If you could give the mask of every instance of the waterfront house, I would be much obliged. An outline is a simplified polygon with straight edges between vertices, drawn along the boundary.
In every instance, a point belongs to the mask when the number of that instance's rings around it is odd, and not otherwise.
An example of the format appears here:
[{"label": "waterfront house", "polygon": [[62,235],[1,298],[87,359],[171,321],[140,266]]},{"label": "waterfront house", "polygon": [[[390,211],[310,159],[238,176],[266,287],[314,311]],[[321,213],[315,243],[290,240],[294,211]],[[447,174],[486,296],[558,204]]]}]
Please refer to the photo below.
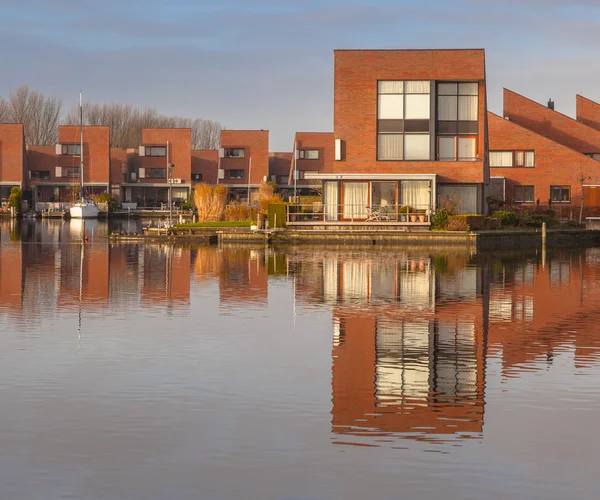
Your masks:
[{"label": "waterfront house", "polygon": [[142,143],[137,149],[137,154],[132,157],[133,164],[128,182],[121,183],[121,201],[134,203],[142,207],[168,207],[169,189],[171,185],[171,194],[173,203],[178,204],[188,200],[191,184],[191,128],[147,128],[142,130]]},{"label": "waterfront house", "polygon": [[219,151],[219,162],[218,183],[227,186],[232,196],[248,201],[248,195],[256,191],[262,182],[269,180],[269,130],[221,130],[221,147]]},{"label": "waterfront house", "polygon": [[318,181],[308,179],[308,177],[321,173],[325,170],[325,165],[330,165],[334,162],[335,147],[334,134],[331,132],[297,132],[295,136],[293,157],[288,177],[289,184],[292,188],[295,186],[297,195],[308,195],[313,194],[312,189]]},{"label": "waterfront house", "polygon": [[14,186],[25,190],[27,186],[27,158],[25,151],[24,130],[22,124],[0,124],[0,208],[8,203],[11,190]]},{"label": "waterfront house", "polygon": [[486,158],[487,144],[485,58],[484,49],[470,50],[337,50],[334,54],[334,128],[335,150],[334,161],[325,164],[322,172],[304,175],[306,179],[323,181],[325,222],[371,221],[374,213],[385,215],[385,220],[403,222],[402,212],[413,211],[422,214],[421,221],[427,224],[440,198],[460,199],[459,212],[482,213],[485,209],[485,189],[489,176]]}]

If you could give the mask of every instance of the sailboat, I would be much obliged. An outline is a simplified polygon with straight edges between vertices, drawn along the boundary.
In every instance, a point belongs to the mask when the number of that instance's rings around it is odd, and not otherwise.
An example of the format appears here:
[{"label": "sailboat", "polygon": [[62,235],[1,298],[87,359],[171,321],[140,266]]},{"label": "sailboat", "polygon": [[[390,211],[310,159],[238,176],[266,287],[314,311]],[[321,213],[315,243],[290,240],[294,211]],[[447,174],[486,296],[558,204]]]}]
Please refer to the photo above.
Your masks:
[{"label": "sailboat", "polygon": [[70,209],[70,214],[71,218],[86,219],[98,218],[99,208],[93,200],[89,199],[85,199],[83,183],[84,176],[83,169],[84,165],[83,158],[83,113],[82,90],[80,93],[80,195],[79,200],[72,205]]}]

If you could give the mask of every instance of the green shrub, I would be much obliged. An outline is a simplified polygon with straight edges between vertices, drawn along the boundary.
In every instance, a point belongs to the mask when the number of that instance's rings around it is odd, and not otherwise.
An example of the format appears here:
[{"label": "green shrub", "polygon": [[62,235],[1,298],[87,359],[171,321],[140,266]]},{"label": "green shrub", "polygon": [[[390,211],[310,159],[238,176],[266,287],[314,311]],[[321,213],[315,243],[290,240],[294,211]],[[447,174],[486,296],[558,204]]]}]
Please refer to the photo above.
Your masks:
[{"label": "green shrub", "polygon": [[559,222],[549,215],[541,214],[532,214],[525,218],[525,226],[532,227],[541,228],[544,222],[548,228],[553,227],[560,224]]},{"label": "green shrub", "polygon": [[463,214],[461,215],[449,216],[447,229],[450,231],[458,231],[481,230],[485,228],[485,216],[481,215],[473,214]]},{"label": "green shrub", "polygon": [[269,227],[272,228],[279,227],[277,228],[285,227],[286,223],[286,204],[272,204],[268,205],[268,217]]},{"label": "green shrub", "polygon": [[496,230],[500,228],[501,227],[501,223],[500,219],[491,217],[486,217],[485,222],[485,229],[488,230]]},{"label": "green shrub", "polygon": [[412,213],[413,214],[415,213],[415,209],[413,207],[406,205],[404,206],[403,206],[399,209],[399,213],[402,214]]},{"label": "green shrub", "polygon": [[498,210],[492,213],[492,217],[500,220],[502,227],[513,226],[517,226],[518,222],[518,215],[515,211],[502,210]]},{"label": "green shrub", "polygon": [[448,219],[452,214],[450,210],[444,208],[438,209],[435,213],[432,218],[432,229],[442,230],[447,228],[448,224]]},{"label": "green shrub", "polygon": [[505,204],[504,200],[498,199],[492,196],[488,196],[486,199],[487,204],[490,211],[493,212],[501,210],[504,206]]}]

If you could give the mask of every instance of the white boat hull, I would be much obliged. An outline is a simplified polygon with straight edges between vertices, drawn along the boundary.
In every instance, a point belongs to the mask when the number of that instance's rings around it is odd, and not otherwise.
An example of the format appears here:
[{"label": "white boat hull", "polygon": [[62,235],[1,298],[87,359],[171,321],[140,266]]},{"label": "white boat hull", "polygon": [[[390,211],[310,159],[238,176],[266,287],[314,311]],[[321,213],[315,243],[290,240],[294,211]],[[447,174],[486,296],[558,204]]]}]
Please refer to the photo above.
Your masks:
[{"label": "white boat hull", "polygon": [[98,218],[99,210],[97,206],[92,203],[77,203],[70,207],[70,214],[71,218],[80,219],[93,219]]}]

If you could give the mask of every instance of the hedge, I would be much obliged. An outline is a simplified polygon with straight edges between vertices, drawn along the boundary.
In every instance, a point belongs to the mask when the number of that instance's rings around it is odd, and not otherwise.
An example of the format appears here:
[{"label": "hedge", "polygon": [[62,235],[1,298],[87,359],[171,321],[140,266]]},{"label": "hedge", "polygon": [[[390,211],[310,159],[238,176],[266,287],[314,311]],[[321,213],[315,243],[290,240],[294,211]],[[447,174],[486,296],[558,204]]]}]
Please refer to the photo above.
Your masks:
[{"label": "hedge", "polygon": [[[281,228],[286,226],[286,204],[269,204],[268,207],[268,222],[271,229],[276,227]],[[277,226],[274,226],[276,222]]]},{"label": "hedge", "polygon": [[448,231],[458,231],[481,230],[485,228],[485,216],[481,215],[463,214],[465,215],[448,216]]},{"label": "hedge", "polygon": [[516,212],[507,210],[499,210],[492,213],[492,217],[495,218],[500,219],[501,224],[503,227],[510,226],[517,226],[518,222],[518,215]]}]

